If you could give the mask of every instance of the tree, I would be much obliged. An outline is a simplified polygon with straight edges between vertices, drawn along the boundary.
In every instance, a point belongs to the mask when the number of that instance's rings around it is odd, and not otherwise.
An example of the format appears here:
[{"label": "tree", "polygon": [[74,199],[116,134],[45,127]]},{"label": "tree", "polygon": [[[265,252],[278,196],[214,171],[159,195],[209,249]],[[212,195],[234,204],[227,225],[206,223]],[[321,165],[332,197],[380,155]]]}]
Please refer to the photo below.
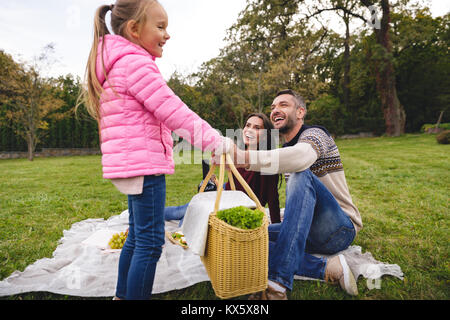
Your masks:
[{"label": "tree", "polygon": [[[307,9],[309,12],[304,19],[307,21],[314,17],[320,16],[324,13],[333,12],[337,14],[343,21],[345,28],[345,35],[343,43],[344,48],[343,57],[343,75],[342,84],[343,100],[345,108],[350,112],[350,71],[351,67],[350,52],[351,33],[350,26],[351,20],[355,14],[362,16],[359,0],[321,0],[312,2]],[[319,21],[324,29],[324,24],[319,20]]]},{"label": "tree", "polygon": [[[405,132],[406,116],[405,110],[398,97],[396,85],[396,79],[395,70],[392,52],[392,42],[390,36],[391,6],[388,0],[380,0],[380,4],[382,12],[382,17],[380,21],[380,28],[373,28],[377,46],[376,44],[371,53],[371,60],[375,72],[377,88],[386,125],[386,134],[389,136],[399,136]],[[360,2],[368,8],[374,6],[376,1],[370,0],[362,0]]]},{"label": "tree", "polygon": [[241,12],[237,21],[228,31],[228,40],[231,44],[223,51],[227,56],[232,58],[230,61],[233,68],[237,73],[235,78],[239,84],[239,92],[235,97],[237,101],[256,111],[263,112],[266,105],[267,96],[267,92],[264,88],[264,76],[273,66],[273,62],[279,60],[282,56],[286,57],[286,51],[290,50],[295,44],[292,38],[294,31],[296,17],[300,0],[250,0],[245,9]]},{"label": "tree", "polygon": [[82,85],[79,77],[74,78],[71,74],[67,75],[58,77],[55,81],[53,91],[53,95],[57,98],[61,99],[64,103],[55,116],[48,120],[49,124],[49,130],[47,135],[41,141],[39,145],[55,148],[95,148],[99,146],[98,123],[90,117],[85,107],[78,108],[75,114],[75,108],[77,104]]},{"label": "tree", "polygon": [[[1,99],[4,104],[3,112],[5,121],[2,121],[4,125],[11,126],[15,133],[21,137],[27,142],[28,150],[28,160],[33,161],[36,146],[48,129],[48,123],[47,118],[58,116],[58,109],[63,105],[63,101],[55,97],[52,93],[52,89],[54,85],[54,79],[42,77],[40,73],[44,65],[49,62],[50,54],[54,49],[52,45],[47,45],[40,55],[36,57],[32,63],[26,64],[21,64],[17,63],[10,57],[2,52],[2,58],[0,88]],[[5,110],[5,104],[10,107]]]},{"label": "tree", "polygon": [[228,31],[227,37],[228,45],[222,49],[220,55],[204,64],[198,75],[199,80],[197,84],[204,94],[214,94],[220,107],[232,113],[236,126],[242,126],[247,114],[255,111],[266,112],[274,96],[279,90],[289,87],[305,94],[306,98],[310,101],[317,97],[326,85],[321,82],[316,75],[319,58],[330,35],[323,30],[313,31],[300,24],[298,12],[299,4],[303,1],[273,0],[251,0],[245,9],[241,12],[237,21]]},{"label": "tree", "polygon": [[[392,43],[390,37],[391,7],[389,0],[380,0],[379,3],[382,13],[382,17],[380,21],[380,26],[373,28],[376,41],[376,45],[371,52],[370,59],[375,75],[377,88],[384,117],[386,126],[386,134],[390,136],[397,136],[405,133],[406,114],[403,106],[398,98],[396,83],[394,63],[392,55]],[[341,12],[341,16],[346,26],[346,35],[344,43],[344,79],[343,83],[344,103],[348,108],[350,94],[349,90],[350,86],[350,80],[349,76],[350,72],[350,54],[349,41],[350,37],[349,26],[350,17],[358,18],[369,25],[375,26],[374,21],[367,20],[364,15],[357,11],[360,7],[356,1],[348,0],[329,0],[328,7],[316,9],[314,13],[310,14],[308,17],[314,16],[326,11],[332,11]],[[372,0],[360,0],[360,4],[366,7],[373,13],[375,5],[378,1]]]},{"label": "tree", "polygon": [[281,88],[290,88],[301,94],[305,99],[305,103],[310,103],[322,95],[322,94],[330,88],[325,80],[318,76],[319,72],[318,67],[323,61],[323,57],[333,41],[335,40],[335,34],[325,29],[316,31],[303,28],[299,23],[295,28],[295,32],[290,41],[301,45],[292,46],[283,52],[278,59],[270,61],[267,72],[263,76],[264,89],[272,98]]},{"label": "tree", "polygon": [[[437,110],[442,111],[448,103],[448,18],[438,23],[428,23],[428,18],[410,22],[405,14],[398,20],[398,14],[413,6],[414,0],[396,0],[394,12],[384,6],[383,21],[370,21],[363,16],[377,8],[381,13],[381,4],[390,5],[389,1],[372,1],[364,4],[377,5],[369,12],[360,0],[319,0],[315,2],[278,0],[249,0],[246,9],[241,12],[237,21],[228,31],[227,37],[228,43],[221,51],[219,56],[203,64],[200,71],[190,79],[174,78],[171,84],[179,95],[191,102],[190,106],[217,128],[221,129],[240,126],[248,113],[258,111],[267,112],[276,91],[289,87],[301,93],[312,107],[308,113],[311,120],[331,126],[329,120],[336,116],[333,131],[338,134],[368,131],[378,134],[398,135],[405,131],[405,113],[408,113],[408,130],[415,128]],[[312,19],[304,21],[304,9],[311,18],[325,12],[337,13],[346,24],[344,37],[334,32],[320,18],[321,26],[314,25]],[[362,28],[355,28],[353,21],[361,21],[365,23]],[[430,123],[435,122],[441,112],[437,112]],[[430,95],[422,93],[425,89],[434,94]],[[399,101],[405,103],[405,109]],[[326,110],[328,103],[331,110]]]},{"label": "tree", "polygon": [[450,103],[450,57],[449,53],[450,33],[450,14],[440,17],[433,18],[427,8],[421,8],[416,10],[400,11],[392,16],[393,28],[392,27],[393,53],[395,58],[397,75],[397,89],[400,100],[404,103],[407,116],[407,121],[405,129],[408,132],[417,132],[426,123],[434,123],[440,118],[442,122],[448,122],[450,118],[447,110]]}]

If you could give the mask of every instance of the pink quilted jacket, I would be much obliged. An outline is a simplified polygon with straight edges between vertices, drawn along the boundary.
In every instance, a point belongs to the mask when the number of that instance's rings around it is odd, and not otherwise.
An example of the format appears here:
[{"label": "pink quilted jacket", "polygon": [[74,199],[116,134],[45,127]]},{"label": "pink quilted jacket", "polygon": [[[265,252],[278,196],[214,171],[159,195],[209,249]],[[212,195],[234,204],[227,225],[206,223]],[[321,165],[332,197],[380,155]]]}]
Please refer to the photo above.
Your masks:
[{"label": "pink quilted jacket", "polygon": [[[155,63],[155,58],[142,48],[117,35],[106,35],[104,53],[104,73],[101,60],[101,42],[99,46],[99,54],[97,58],[97,76],[104,89],[101,99],[100,124],[103,177],[107,179],[120,178],[159,174],[174,174],[172,130],[202,150],[214,150],[221,144],[222,138],[212,127],[184,104],[167,85]],[[108,80],[104,80],[106,73]]]}]

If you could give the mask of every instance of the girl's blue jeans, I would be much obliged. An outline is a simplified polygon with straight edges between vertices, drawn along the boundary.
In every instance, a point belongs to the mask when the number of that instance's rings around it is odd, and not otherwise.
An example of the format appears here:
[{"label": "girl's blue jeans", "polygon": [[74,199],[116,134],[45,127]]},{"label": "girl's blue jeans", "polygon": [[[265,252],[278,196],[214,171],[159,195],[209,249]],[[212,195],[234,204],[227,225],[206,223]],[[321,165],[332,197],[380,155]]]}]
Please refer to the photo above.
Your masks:
[{"label": "girl's blue jeans", "polygon": [[151,296],[156,267],[162,251],[162,246],[165,242],[164,235],[164,215],[166,183],[164,174],[159,176],[145,176],[144,180],[143,193],[139,195],[128,195],[129,224],[129,231],[127,239],[122,249],[119,262],[118,280],[116,290],[116,297],[127,300],[148,300]]},{"label": "girl's blue jeans", "polygon": [[327,254],[334,254],[347,248],[352,242],[355,236],[355,229],[349,217],[341,208],[332,194],[309,169],[304,171],[295,173],[290,175],[286,189],[286,201],[283,222],[269,225],[269,279],[279,283],[292,290],[294,274],[313,278],[324,279],[327,259],[314,256],[310,253]]}]

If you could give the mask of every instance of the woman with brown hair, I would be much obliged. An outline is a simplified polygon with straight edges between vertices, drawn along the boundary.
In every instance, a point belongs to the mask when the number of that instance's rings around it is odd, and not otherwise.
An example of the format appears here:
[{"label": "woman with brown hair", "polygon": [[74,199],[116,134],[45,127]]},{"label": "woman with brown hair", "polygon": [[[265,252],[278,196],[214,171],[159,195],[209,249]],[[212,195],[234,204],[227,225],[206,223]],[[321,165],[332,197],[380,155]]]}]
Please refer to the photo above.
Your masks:
[{"label": "woman with brown hair", "polygon": [[[280,213],[278,187],[279,175],[266,175],[253,171],[248,171],[242,168],[237,169],[258,198],[262,206],[268,205],[270,214],[271,223],[276,223],[280,222]],[[272,131],[273,125],[265,114],[259,113],[253,113],[248,116],[244,127],[242,130],[242,139],[243,145],[246,150],[269,150],[275,147],[276,141]],[[165,220],[180,220],[180,226],[189,203],[181,206],[176,206],[166,207],[164,212]],[[235,185],[236,189],[246,193],[241,184],[235,180]],[[232,190],[229,182],[224,185],[224,190]]]},{"label": "woman with brown hair", "polygon": [[[271,223],[276,223],[280,222],[280,213],[278,187],[279,175],[265,175],[255,171],[248,171],[242,168],[236,168],[258,198],[262,206],[268,205],[270,214]],[[246,150],[269,150],[275,147],[276,141],[272,131],[273,125],[266,115],[261,113],[252,113],[247,118],[242,134],[243,142]],[[245,192],[239,181],[235,181],[236,189]],[[225,186],[225,190],[231,190],[229,181]]]}]

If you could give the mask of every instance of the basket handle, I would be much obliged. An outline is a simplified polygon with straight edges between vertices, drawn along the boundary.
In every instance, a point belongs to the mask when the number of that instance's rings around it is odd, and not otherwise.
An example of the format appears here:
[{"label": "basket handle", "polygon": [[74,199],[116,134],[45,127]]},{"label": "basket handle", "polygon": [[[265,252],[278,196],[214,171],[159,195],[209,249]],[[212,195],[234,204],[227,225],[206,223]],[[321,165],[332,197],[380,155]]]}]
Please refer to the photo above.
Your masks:
[{"label": "basket handle", "polygon": [[[230,182],[230,184],[233,190],[236,190],[233,178],[233,174],[243,187],[246,192],[250,198],[254,201],[257,207],[260,211],[264,212],[265,210],[262,206],[259,200],[247,183],[242,177],[236,168],[230,155],[231,154],[222,154],[220,159],[219,183],[218,187],[216,200],[214,210],[214,214],[218,212],[221,197],[223,189],[224,178],[225,172],[225,162],[227,162],[230,167],[226,169]],[[217,165],[213,164],[210,169],[210,170],[205,178],[199,191],[200,193],[204,191],[206,187],[207,183],[211,177]]]}]

